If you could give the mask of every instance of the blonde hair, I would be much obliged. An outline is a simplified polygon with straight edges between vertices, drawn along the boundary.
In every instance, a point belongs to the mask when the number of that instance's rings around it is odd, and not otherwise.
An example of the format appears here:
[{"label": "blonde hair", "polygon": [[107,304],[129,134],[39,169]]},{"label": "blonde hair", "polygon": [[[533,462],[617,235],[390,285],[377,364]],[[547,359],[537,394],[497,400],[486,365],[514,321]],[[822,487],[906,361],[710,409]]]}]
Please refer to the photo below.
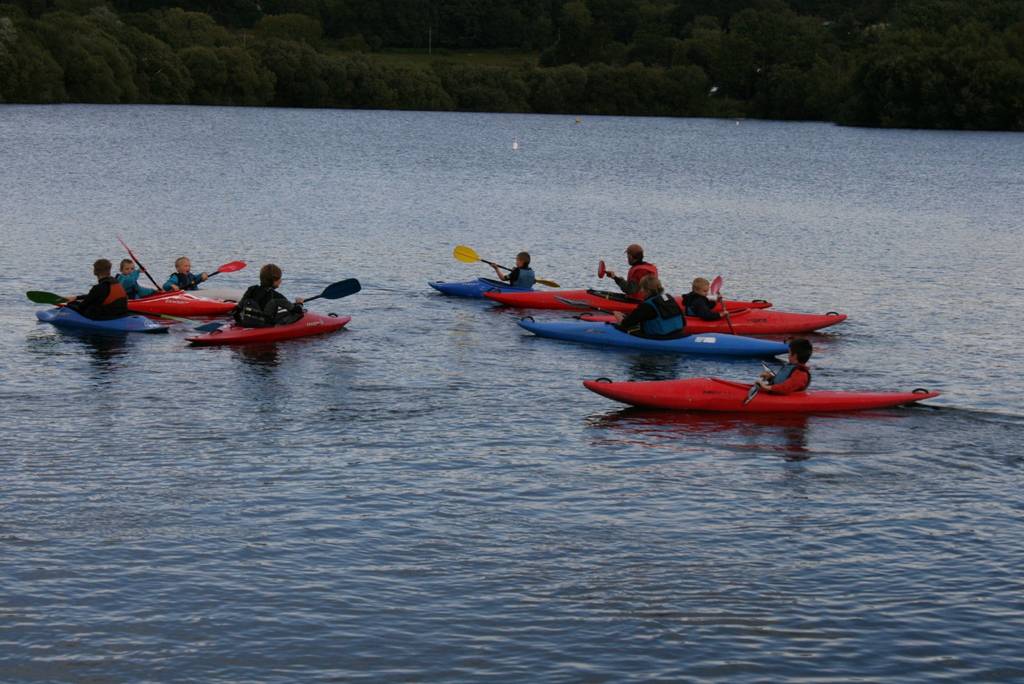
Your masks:
[{"label": "blonde hair", "polygon": [[710,282],[706,279],[702,277],[698,277],[693,280],[692,285],[692,289],[695,291],[699,289],[706,288],[710,288]]},{"label": "blonde hair", "polygon": [[642,278],[639,283],[639,287],[644,290],[656,294],[663,294],[664,289],[659,278],[653,275],[649,275]]},{"label": "blonde hair", "polygon": [[179,268],[181,263],[184,261],[190,261],[190,259],[189,258],[185,256],[181,256],[176,259],[174,263],[175,268]]}]

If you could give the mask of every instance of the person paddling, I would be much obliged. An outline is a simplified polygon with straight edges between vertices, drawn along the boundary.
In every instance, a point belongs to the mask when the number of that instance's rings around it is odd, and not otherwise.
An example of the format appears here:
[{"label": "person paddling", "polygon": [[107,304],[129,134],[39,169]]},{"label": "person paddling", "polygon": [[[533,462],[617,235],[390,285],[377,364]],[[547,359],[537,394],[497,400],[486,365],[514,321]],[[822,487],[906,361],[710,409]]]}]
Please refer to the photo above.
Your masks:
[{"label": "person paddling", "polygon": [[620,312],[615,313],[618,329],[641,337],[653,339],[674,339],[686,336],[685,329],[685,317],[675,298],[666,293],[658,277],[649,275],[641,279],[638,291],[644,299],[628,316]]},{"label": "person paddling", "polygon": [[131,259],[124,259],[120,262],[119,269],[119,273],[116,277],[117,281],[122,285],[129,299],[136,299],[154,294],[156,291],[140,285],[139,286],[138,281],[141,271],[135,268],[135,262]]},{"label": "person paddling", "polygon": [[642,246],[638,244],[630,244],[625,251],[630,268],[626,278],[619,277],[614,271],[605,271],[606,275],[614,280],[621,290],[627,295],[634,299],[644,299],[640,291],[640,281],[647,276],[658,277],[658,271],[656,265],[644,261],[644,252]]},{"label": "person paddling", "polygon": [[531,289],[535,283],[535,277],[534,272],[530,267],[530,262],[531,258],[528,252],[523,251],[518,253],[515,260],[516,264],[515,268],[507,274],[503,274],[501,267],[495,264],[491,264],[500,280],[506,281],[513,287],[525,289]]},{"label": "person paddling", "polygon": [[129,314],[127,306],[128,298],[124,288],[115,278],[111,277],[112,263],[105,258],[94,261],[93,272],[98,281],[86,295],[66,297],[67,306],[86,318],[94,320],[111,320],[123,317]]},{"label": "person paddling", "polygon": [[274,264],[266,264],[260,270],[260,284],[249,287],[239,301],[233,313],[233,317],[238,325],[244,327],[268,327],[293,323],[301,319],[304,313],[302,305],[304,300],[299,297],[292,302],[276,291],[282,281],[282,270]]},{"label": "person paddling", "polygon": [[189,258],[182,256],[175,260],[175,273],[171,274],[163,286],[163,290],[168,291],[186,291],[198,289],[198,285],[206,280],[208,276],[205,272],[197,276],[191,272],[191,263]]},{"label": "person paddling", "polygon": [[695,317],[707,321],[718,320],[722,318],[721,313],[712,310],[723,301],[720,293],[715,301],[708,297],[710,284],[707,279],[699,277],[692,281],[692,291],[682,297],[685,315]]},{"label": "person paddling", "polygon": [[807,390],[811,380],[811,375],[807,363],[811,357],[813,350],[811,342],[803,338],[797,338],[790,341],[788,361],[777,373],[767,370],[761,373],[759,380],[755,383],[764,391],[773,394],[786,395]]}]

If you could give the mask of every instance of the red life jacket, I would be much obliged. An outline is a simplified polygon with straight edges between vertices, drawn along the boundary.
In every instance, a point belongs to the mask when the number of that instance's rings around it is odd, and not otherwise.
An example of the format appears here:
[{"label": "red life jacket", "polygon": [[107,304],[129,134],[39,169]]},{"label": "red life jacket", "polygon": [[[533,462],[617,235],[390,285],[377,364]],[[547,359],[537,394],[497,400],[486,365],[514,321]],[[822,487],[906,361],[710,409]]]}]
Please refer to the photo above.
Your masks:
[{"label": "red life jacket", "polygon": [[[118,305],[118,309],[122,307],[127,311],[127,294],[122,284],[114,278],[110,283],[110,289],[108,295],[102,303],[102,306]],[[118,301],[123,299],[123,303]]]},{"label": "red life jacket", "polygon": [[[639,286],[640,281],[645,277],[651,275],[658,277],[657,267],[653,264],[641,261],[641,262],[632,266],[629,271],[627,277],[628,282],[636,283]],[[630,295],[631,298],[641,300],[644,298],[641,292],[637,291]]]}]

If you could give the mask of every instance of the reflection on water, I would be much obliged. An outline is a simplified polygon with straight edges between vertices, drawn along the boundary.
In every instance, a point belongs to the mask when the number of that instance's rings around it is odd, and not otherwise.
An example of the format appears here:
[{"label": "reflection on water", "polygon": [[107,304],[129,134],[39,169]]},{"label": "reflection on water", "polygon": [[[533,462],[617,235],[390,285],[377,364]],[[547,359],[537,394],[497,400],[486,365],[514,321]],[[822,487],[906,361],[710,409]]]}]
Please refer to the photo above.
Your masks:
[{"label": "reflection on water", "polygon": [[[842,420],[850,416],[838,416],[795,414],[763,414],[692,412],[681,412],[634,408],[630,407],[590,418],[588,422],[591,426],[609,431],[599,439],[609,439],[608,434],[615,434],[619,440],[641,446],[670,444],[675,441],[712,440],[715,445],[729,450],[777,453],[787,460],[805,460],[813,456],[808,444],[809,427],[812,421]],[[869,420],[877,420],[886,416],[870,415]]]},{"label": "reflection on water", "polygon": [[275,342],[270,344],[248,345],[242,345],[231,348],[233,353],[245,364],[254,369],[262,370],[269,375],[280,363],[280,359],[278,346]]}]

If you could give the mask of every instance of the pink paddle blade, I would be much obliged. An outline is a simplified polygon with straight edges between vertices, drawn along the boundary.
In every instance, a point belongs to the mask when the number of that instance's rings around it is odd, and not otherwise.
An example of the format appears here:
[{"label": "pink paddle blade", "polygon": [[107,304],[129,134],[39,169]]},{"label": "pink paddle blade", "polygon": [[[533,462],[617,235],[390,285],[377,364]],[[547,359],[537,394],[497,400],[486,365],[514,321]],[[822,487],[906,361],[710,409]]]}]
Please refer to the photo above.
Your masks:
[{"label": "pink paddle blade", "polygon": [[721,275],[714,278],[710,286],[710,294],[717,295],[720,291],[723,283],[723,279]]},{"label": "pink paddle blade", "polygon": [[604,260],[600,260],[598,265],[597,274],[598,278],[603,279],[606,273],[606,268]]}]

